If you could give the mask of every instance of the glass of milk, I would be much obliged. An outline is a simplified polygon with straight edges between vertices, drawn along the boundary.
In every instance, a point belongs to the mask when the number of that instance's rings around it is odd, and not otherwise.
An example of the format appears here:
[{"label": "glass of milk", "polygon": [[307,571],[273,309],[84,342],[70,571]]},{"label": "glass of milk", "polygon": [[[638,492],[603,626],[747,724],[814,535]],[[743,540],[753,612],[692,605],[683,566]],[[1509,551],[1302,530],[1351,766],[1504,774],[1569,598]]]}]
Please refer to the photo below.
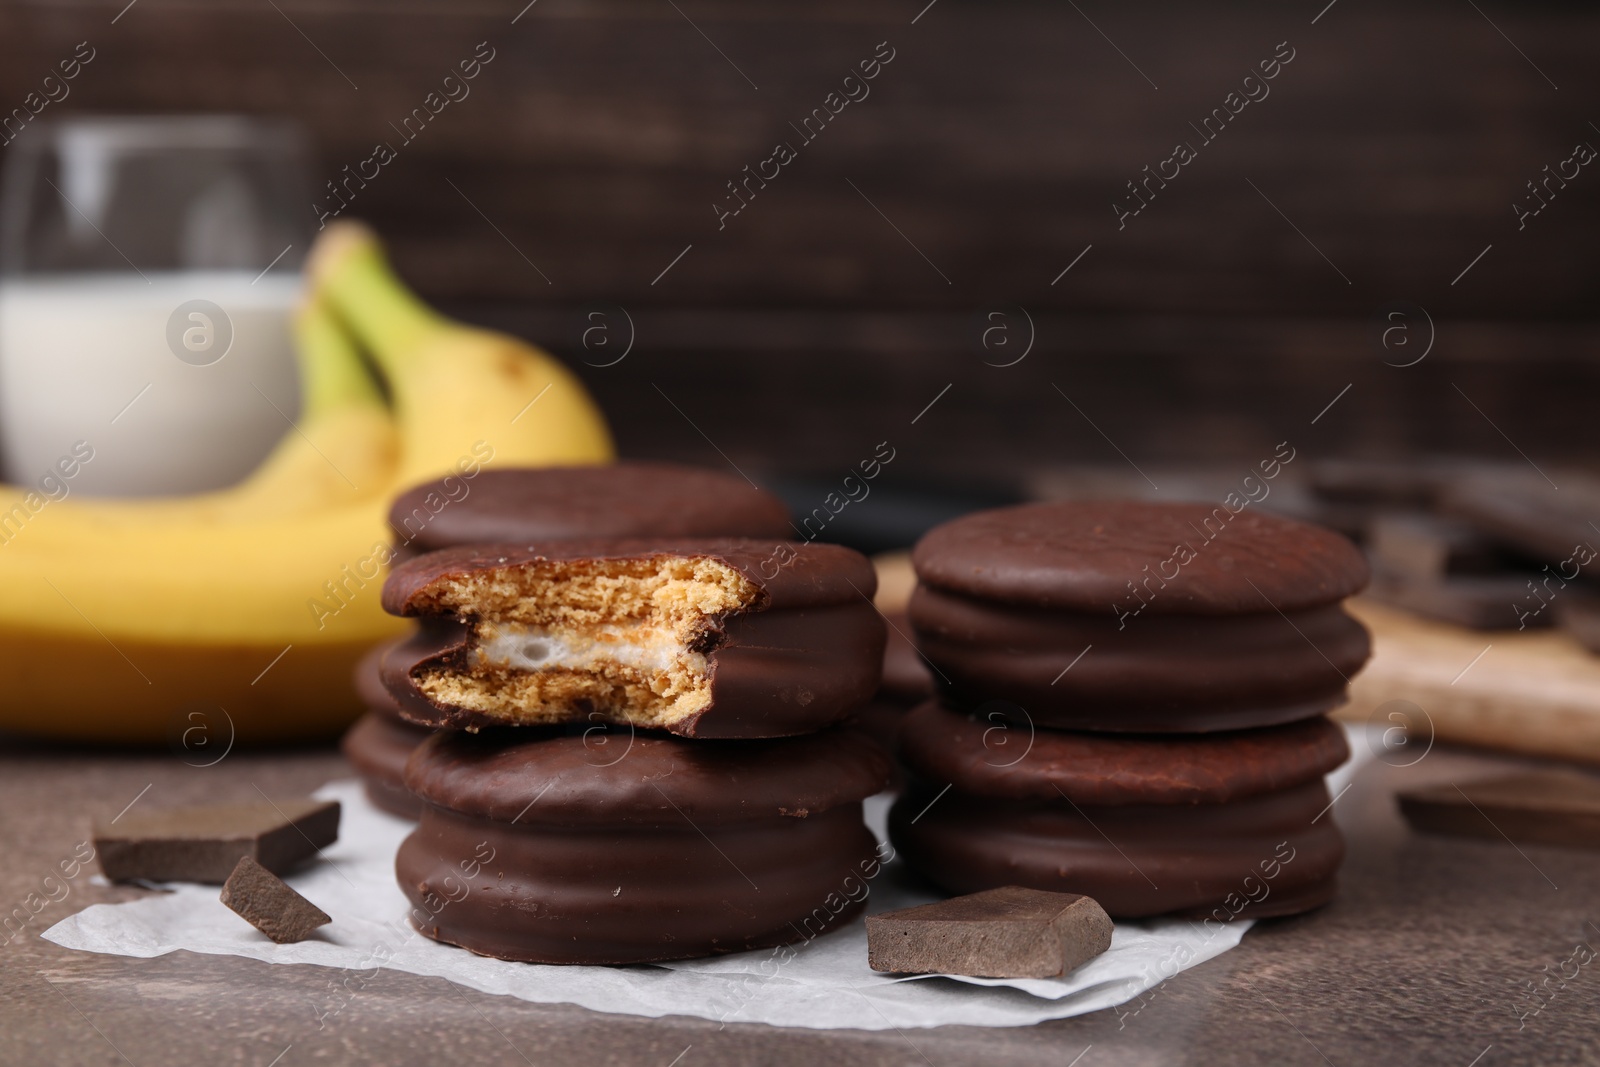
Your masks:
[{"label": "glass of milk", "polygon": [[290,123],[228,116],[155,117],[84,117],[31,125],[6,147],[0,179],[0,463],[6,482],[33,485],[66,457],[93,453],[70,482],[75,493],[130,496],[185,493],[223,487],[243,479],[287,431],[299,410],[290,318],[303,288],[299,271],[312,233],[306,140]]}]

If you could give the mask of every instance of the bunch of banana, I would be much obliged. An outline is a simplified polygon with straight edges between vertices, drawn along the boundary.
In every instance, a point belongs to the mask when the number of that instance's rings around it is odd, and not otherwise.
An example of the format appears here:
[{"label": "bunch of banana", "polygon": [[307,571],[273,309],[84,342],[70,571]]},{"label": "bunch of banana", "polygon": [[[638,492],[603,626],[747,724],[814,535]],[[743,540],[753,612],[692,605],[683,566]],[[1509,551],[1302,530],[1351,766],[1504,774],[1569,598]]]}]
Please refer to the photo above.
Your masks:
[{"label": "bunch of banana", "polygon": [[[219,751],[224,740],[267,741],[329,736],[360,713],[349,679],[353,664],[370,645],[405,629],[379,607],[379,592],[393,534],[384,521],[390,498],[408,485],[454,472],[468,478],[484,466],[600,463],[613,455],[604,419],[575,377],[552,357],[516,339],[452,322],[429,309],[394,276],[373,233],[356,223],[330,225],[309,263],[312,297],[296,323],[304,396],[303,420],[248,480],[226,491],[153,501],[63,499],[34,512],[0,544],[0,731],[105,742],[160,743],[204,725]],[[353,342],[362,344],[384,378],[392,412],[367,373]],[[0,489],[0,522],[24,490],[5,486]]]}]

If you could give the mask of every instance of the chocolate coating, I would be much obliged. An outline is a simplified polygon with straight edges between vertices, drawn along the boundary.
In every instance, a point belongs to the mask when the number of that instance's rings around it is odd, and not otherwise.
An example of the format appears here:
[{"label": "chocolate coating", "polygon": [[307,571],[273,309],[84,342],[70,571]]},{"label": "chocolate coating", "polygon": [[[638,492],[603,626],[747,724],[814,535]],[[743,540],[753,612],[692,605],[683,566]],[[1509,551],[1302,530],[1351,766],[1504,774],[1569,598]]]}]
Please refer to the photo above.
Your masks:
[{"label": "chocolate coating", "polygon": [[752,741],[690,741],[662,734],[603,727],[595,729],[509,728],[478,733],[439,733],[418,748],[406,770],[405,783],[427,803],[480,819],[510,824],[680,826],[688,816],[703,828],[729,822],[809,817],[862,799],[880,790],[887,779],[888,757],[859,732],[841,727],[793,738]]},{"label": "chocolate coating", "polygon": [[[868,559],[839,545],[720,539],[677,542],[649,540],[552,542],[541,545],[489,545],[442,550],[406,563],[390,574],[383,591],[385,609],[400,615],[420,614],[423,590],[443,578],[546,560],[639,559],[675,555],[712,558],[738,570],[762,591],[755,607],[716,619],[706,648],[713,699],[704,710],[671,726],[672,733],[698,738],[756,738],[793,736],[833,724],[872,697],[880,681],[885,637],[884,621],[870,602],[877,578]],[[384,655],[380,675],[408,720],[424,725],[471,729],[505,724],[500,720],[466,708],[436,704],[419,689],[415,680],[432,669],[464,669],[471,646],[470,627],[452,616],[428,616],[413,637]],[[572,721],[624,720],[614,709],[583,706],[571,709]]]},{"label": "chocolate coating", "polygon": [[487,736],[438,735],[413,756],[406,781],[429,802],[418,829],[403,842],[395,864],[400,885],[414,903],[413,920],[424,935],[499,958],[548,963],[635,963],[721,954],[793,942],[833,929],[858,913],[878,864],[874,839],[861,820],[861,800],[887,780],[887,759],[873,744],[845,729],[790,740],[726,743],[613,733],[599,746],[595,736],[521,730]]},{"label": "chocolate coating", "polygon": [[852,712],[844,721],[844,725],[857,730],[869,738],[891,757],[893,767],[891,780],[886,788],[896,792],[903,786],[905,779],[904,767],[893,757],[898,747],[900,730],[909,710],[904,704],[883,699],[881,695]]},{"label": "chocolate coating", "polygon": [[1069,801],[1082,805],[1221,804],[1314,782],[1349,758],[1345,732],[1322,716],[1289,725],[1228,733],[1193,736],[1134,737],[1034,729],[985,716],[972,717],[930,701],[907,715],[900,730],[900,758],[924,780],[945,783],[970,796],[1012,800]]},{"label": "chocolate coating", "polygon": [[[1229,615],[1276,610],[1295,612],[1331,604],[1359,591],[1368,582],[1368,564],[1353,544],[1333,531],[1248,509],[1233,512],[1221,505],[1103,500],[1031,504],[980,512],[940,525],[923,537],[913,551],[913,564],[922,584],[964,596],[1022,606],[1094,613],[1140,607],[1130,587],[1156,575],[1144,595],[1144,614]],[[1186,545],[1194,556],[1186,562],[1174,561],[1176,548]]]},{"label": "chocolate coating", "polygon": [[422,810],[423,802],[404,786],[404,771],[407,761],[419,745],[434,734],[435,730],[414,725],[380,711],[370,711],[352,725],[341,740],[341,751],[362,778],[367,795],[376,807],[404,818],[416,819]]},{"label": "chocolate coating", "polygon": [[1090,895],[1114,917],[1131,919],[1171,913],[1227,919],[1294,914],[1327,903],[1335,891],[1335,874],[1344,853],[1344,842],[1332,818],[1317,819],[1331,800],[1321,780],[1224,804],[1131,804],[1100,806],[976,797],[952,790],[935,800],[942,785],[918,781],[896,802],[890,813],[890,837],[905,862],[950,892],[960,894],[1009,885]]},{"label": "chocolate coating", "polygon": [[353,680],[356,691],[363,704],[371,711],[397,722],[405,722],[401,707],[382,680],[381,667],[383,659],[391,649],[403,643],[404,639],[396,639],[373,646],[358,662],[353,675]]},{"label": "chocolate coating", "polygon": [[455,475],[413,487],[395,498],[388,519],[396,541],[408,557],[443,548],[480,543],[596,538],[733,536],[784,539],[795,534],[787,508],[778,497],[723,472],[669,463],[629,461],[605,466],[487,469],[468,479]]},{"label": "chocolate coating", "polygon": [[1018,706],[1002,712],[1042,726],[1132,732],[1193,732],[1240,729],[1299,720],[1333,709],[1343,703],[1348,680],[1370,656],[1370,637],[1363,626],[1336,604],[1282,614],[1270,611],[1229,616],[1149,615],[1121,622],[1111,611],[1090,613],[1031,608],[985,601],[918,586],[908,609],[921,651],[939,668],[936,683],[947,702],[968,709],[987,708],[992,700]]},{"label": "chocolate coating", "polygon": [[911,640],[912,628],[909,618],[902,611],[886,615],[887,632],[880,698],[912,705],[918,704],[934,693],[934,683],[931,671]]}]

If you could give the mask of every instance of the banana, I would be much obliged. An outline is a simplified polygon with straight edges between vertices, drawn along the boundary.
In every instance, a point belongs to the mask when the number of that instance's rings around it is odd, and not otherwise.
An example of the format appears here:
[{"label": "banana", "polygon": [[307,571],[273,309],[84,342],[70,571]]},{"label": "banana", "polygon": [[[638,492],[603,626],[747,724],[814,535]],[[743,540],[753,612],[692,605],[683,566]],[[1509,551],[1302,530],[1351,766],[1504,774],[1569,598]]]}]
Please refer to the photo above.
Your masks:
[{"label": "banana", "polygon": [[452,323],[434,314],[398,283],[369,230],[330,226],[331,242],[314,253],[316,297],[368,344],[394,398],[399,460],[385,481],[354,499],[321,497],[311,506],[298,485],[270,473],[275,462],[306,470],[277,452],[225,506],[215,498],[181,521],[150,514],[150,507],[68,499],[50,504],[0,550],[0,685],[0,729],[42,736],[125,743],[190,742],[199,723],[210,743],[277,741],[332,735],[361,712],[348,680],[355,661],[371,645],[404,631],[405,623],[381,611],[379,593],[392,535],[384,520],[389,496],[415,481],[479,468],[488,441],[494,464],[597,463],[610,459],[610,438],[599,412],[574,378],[547,355],[511,339]]},{"label": "banana", "polygon": [[334,733],[360,712],[350,686],[350,671],[364,649],[405,629],[401,621],[382,613],[377,599],[389,541],[378,501],[293,519],[176,530],[151,529],[82,552],[0,552],[0,644],[7,699],[0,707],[0,728],[37,735],[114,742],[157,743],[193,708],[242,741],[286,740]]},{"label": "banana", "polygon": [[449,321],[424,304],[395,278],[372,231],[357,222],[330,225],[307,265],[315,288],[370,352],[389,382],[397,417],[406,425],[398,484],[406,487],[445,474],[440,460],[471,456],[481,441],[493,450],[492,464],[513,466],[598,463],[612,459],[612,442],[604,419],[576,377],[550,355],[518,339]]}]

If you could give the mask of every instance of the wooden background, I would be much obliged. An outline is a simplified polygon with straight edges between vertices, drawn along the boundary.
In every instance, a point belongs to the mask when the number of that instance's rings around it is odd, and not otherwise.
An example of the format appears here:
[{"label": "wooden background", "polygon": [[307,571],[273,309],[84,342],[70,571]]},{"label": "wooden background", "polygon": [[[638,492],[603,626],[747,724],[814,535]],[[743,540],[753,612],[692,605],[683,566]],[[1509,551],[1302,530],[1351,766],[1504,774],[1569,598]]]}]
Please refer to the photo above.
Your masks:
[{"label": "wooden background", "polygon": [[[1595,459],[1597,217],[1600,166],[1588,166],[1520,233],[1510,204],[1582,140],[1599,146],[1600,12],[1579,4],[1301,2],[1211,4],[973,2],[736,3],[707,0],[472,0],[187,0],[121,1],[0,5],[0,103],[10,109],[83,39],[99,53],[52,111],[234,111],[295,116],[313,131],[321,182],[359,160],[484,40],[496,58],[351,204],[390,239],[403,273],[450,310],[533,337],[575,362],[610,413],[625,451],[719,463],[718,450],[756,477],[833,478],[889,440],[903,484],[1011,485],[1071,464],[1253,461],[1286,437],[1311,456],[1383,456],[1435,450],[1550,462]],[[1154,165],[1284,40],[1296,57],[1212,145],[1120,233],[1111,206],[1145,164]],[[884,40],[896,51],[863,102],[852,104],[721,232],[712,208],[745,164],[755,164]],[[1380,314],[1398,300],[1426,310],[1437,340],[1421,364],[1394,368],[1421,351],[1427,325],[1413,313],[1411,349],[1382,349]]]}]

